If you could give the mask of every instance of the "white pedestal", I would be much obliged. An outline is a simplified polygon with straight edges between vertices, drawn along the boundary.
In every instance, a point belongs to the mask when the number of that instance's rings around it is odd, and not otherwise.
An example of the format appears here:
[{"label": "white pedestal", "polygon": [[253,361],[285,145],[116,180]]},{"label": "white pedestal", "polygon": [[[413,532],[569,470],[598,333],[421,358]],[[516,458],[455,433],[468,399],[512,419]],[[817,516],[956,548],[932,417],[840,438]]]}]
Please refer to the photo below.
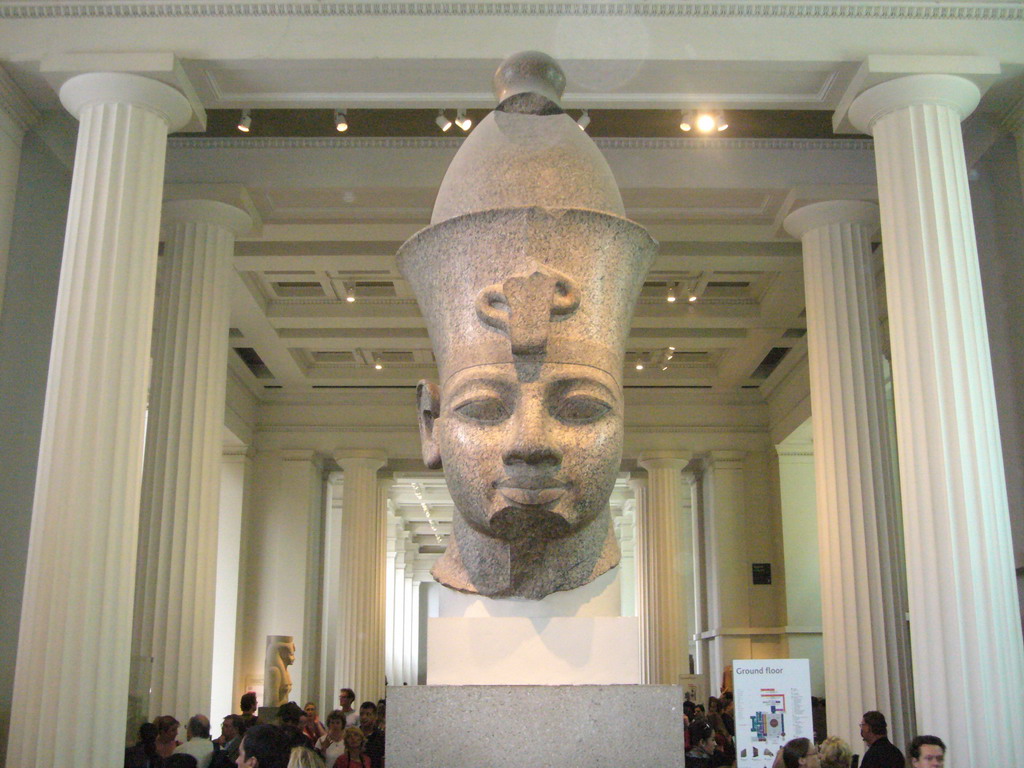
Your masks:
[{"label": "white pedestal", "polygon": [[441,598],[440,617],[428,619],[428,685],[563,685],[636,684],[640,682],[639,628],[636,617],[621,617],[618,568],[577,590],[552,594],[540,601],[497,600],[445,590]]}]

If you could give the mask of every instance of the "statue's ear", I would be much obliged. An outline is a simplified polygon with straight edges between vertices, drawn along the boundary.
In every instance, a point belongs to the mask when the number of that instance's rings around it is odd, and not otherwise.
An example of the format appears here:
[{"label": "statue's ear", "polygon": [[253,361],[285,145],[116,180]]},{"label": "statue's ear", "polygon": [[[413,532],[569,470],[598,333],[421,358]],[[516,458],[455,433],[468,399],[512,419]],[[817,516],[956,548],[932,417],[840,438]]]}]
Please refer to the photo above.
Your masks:
[{"label": "statue's ear", "polygon": [[439,445],[434,432],[435,422],[440,417],[441,399],[440,389],[436,383],[422,379],[417,386],[417,407],[422,456],[425,465],[431,469],[438,469],[442,467],[442,462]]}]

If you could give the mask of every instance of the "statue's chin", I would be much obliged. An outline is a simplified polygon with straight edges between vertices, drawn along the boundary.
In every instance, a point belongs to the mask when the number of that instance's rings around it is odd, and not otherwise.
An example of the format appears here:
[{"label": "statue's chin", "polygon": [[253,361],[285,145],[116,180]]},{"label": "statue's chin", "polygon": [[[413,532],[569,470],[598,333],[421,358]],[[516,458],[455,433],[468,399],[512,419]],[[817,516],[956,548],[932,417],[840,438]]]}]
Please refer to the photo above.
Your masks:
[{"label": "statue's chin", "polygon": [[486,534],[508,541],[524,539],[556,539],[568,536],[574,530],[566,518],[547,509],[525,507],[509,506],[500,509],[491,516]]}]

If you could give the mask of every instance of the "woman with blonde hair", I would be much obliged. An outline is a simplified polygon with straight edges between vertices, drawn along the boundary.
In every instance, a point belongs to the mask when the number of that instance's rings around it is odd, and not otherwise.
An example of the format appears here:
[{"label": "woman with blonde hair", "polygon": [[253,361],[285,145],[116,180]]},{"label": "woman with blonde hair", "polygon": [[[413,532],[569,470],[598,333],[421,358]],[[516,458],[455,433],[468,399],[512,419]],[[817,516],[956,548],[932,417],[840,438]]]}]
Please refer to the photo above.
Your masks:
[{"label": "woman with blonde hair", "polygon": [[343,738],[345,746],[345,752],[338,757],[334,764],[333,768],[372,768],[370,757],[363,751],[366,738],[360,727],[350,726],[344,730]]},{"label": "woman with blonde hair", "polygon": [[325,764],[322,758],[315,752],[307,747],[297,746],[292,748],[287,766],[287,768],[325,768]]},{"label": "woman with blonde hair", "polygon": [[852,761],[852,750],[849,744],[839,737],[832,736],[827,738],[820,744],[819,748],[820,762],[821,768],[849,768]]}]

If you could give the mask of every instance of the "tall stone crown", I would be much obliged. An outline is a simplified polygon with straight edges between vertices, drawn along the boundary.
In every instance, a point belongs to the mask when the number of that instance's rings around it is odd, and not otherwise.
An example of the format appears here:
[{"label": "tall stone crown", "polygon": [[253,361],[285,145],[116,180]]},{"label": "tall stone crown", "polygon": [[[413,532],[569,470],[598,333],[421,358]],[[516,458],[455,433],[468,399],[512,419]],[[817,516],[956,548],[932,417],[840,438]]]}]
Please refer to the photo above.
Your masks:
[{"label": "tall stone crown", "polygon": [[622,200],[610,168],[594,143],[558,105],[566,78],[556,63],[547,55],[528,51],[504,61],[493,80],[499,104],[468,136],[447,170],[436,200],[430,225],[410,238],[398,252],[398,266],[413,288],[428,325],[442,383],[453,373],[473,365],[529,360],[556,363],[577,363],[599,367],[621,381],[623,353],[635,302],[658,245],[644,229],[624,216]]}]

